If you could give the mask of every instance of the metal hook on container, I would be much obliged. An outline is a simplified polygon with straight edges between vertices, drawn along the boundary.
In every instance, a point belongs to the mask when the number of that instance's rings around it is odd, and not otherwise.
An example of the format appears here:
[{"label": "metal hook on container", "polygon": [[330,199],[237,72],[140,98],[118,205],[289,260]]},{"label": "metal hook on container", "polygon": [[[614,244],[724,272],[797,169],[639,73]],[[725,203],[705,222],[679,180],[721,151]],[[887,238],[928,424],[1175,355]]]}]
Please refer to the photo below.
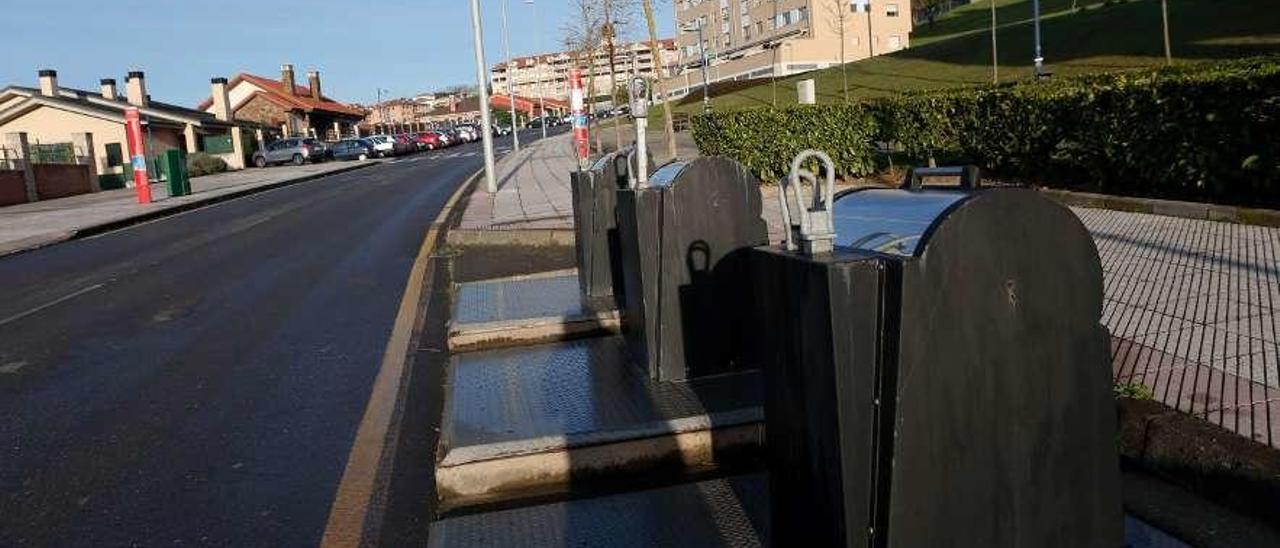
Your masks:
[{"label": "metal hook on container", "polygon": [[[790,176],[782,181],[779,196],[781,211],[786,232],[786,248],[791,251],[800,250],[809,256],[832,251],[835,234],[831,209],[834,196],[835,176],[834,163],[827,154],[818,150],[808,149],[801,152],[792,160]],[[802,167],[805,161],[811,158],[816,158],[821,161],[825,170],[825,188],[819,183],[818,175]],[[802,183],[808,183],[813,189],[812,200],[807,206]],[[796,206],[796,218],[792,218],[791,203]],[[788,200],[788,189],[793,200]]]}]

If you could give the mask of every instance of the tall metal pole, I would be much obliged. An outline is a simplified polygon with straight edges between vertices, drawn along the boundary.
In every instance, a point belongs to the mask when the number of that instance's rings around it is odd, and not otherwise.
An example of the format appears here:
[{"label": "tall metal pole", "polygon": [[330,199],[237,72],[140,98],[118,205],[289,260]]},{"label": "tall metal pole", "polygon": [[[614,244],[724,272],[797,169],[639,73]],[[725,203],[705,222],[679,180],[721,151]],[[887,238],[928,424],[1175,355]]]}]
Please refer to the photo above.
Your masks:
[{"label": "tall metal pole", "polygon": [[[541,118],[541,136],[544,140],[547,136],[547,125],[545,105],[545,80],[539,70],[538,77],[539,111]],[[535,67],[540,69],[542,57],[541,32],[542,29],[535,0],[525,0],[526,3],[532,6],[535,20],[535,46],[538,52],[535,63]]]},{"label": "tall metal pole", "polygon": [[1035,56],[1033,60],[1035,67],[1035,74],[1038,79],[1044,75],[1043,66],[1043,60],[1041,45],[1040,7],[1039,0],[1032,0],[1033,10],[1034,33],[1035,47]]},{"label": "tall metal pole", "polygon": [[708,114],[711,110],[709,99],[709,93],[708,62],[709,64],[703,33],[703,25],[700,18],[697,26],[699,41],[699,49],[701,56],[701,70],[703,81],[702,91],[704,112]]},{"label": "tall metal pole", "polygon": [[[514,93],[514,60],[511,54],[509,43],[509,35],[507,21],[507,0],[502,0],[501,11],[504,49],[507,60],[507,85],[508,97],[510,104],[510,116],[511,116],[513,152],[519,152],[519,129],[517,121],[516,100]],[[486,125],[485,132],[491,132],[491,128]]]},{"label": "tall metal pole", "polygon": [[470,5],[472,18],[474,51],[482,126],[487,129],[481,131],[483,147],[486,183],[486,191],[490,194],[495,194],[497,190],[494,161],[494,151],[492,133],[488,128],[492,127],[490,114],[487,69],[485,65],[483,45],[483,35],[481,19],[479,8],[479,0],[471,0]]},{"label": "tall metal pole", "polygon": [[997,84],[999,80],[998,69],[997,34],[996,0],[990,0],[991,6],[991,30],[993,70],[992,77],[992,83]]}]

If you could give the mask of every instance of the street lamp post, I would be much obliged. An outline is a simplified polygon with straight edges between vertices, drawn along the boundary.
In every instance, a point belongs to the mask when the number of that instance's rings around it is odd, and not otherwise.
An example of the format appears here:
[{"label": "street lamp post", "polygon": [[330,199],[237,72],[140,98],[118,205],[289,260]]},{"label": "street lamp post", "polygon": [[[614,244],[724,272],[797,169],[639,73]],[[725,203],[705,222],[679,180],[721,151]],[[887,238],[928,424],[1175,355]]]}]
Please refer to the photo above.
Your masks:
[{"label": "street lamp post", "polygon": [[542,120],[541,127],[541,134],[542,138],[546,138],[547,127],[545,104],[545,81],[540,70],[542,69],[541,62],[542,51],[541,38],[541,25],[535,0],[525,0],[525,3],[532,6],[535,22],[535,46],[538,52],[535,62],[535,68],[539,69],[538,76],[539,112]]},{"label": "street lamp post", "polygon": [[[513,152],[519,152],[519,128],[517,122],[516,99],[514,93],[514,60],[511,54],[509,43],[509,36],[507,20],[507,0],[502,0],[501,13],[503,33],[503,40],[505,52],[507,60],[506,74],[508,97],[510,104],[511,128],[513,148]],[[488,132],[493,130],[486,125],[483,131]]]},{"label": "street lamp post", "polygon": [[1043,62],[1044,62],[1041,45],[1040,7],[1039,0],[1032,0],[1033,13],[1035,49],[1034,63],[1035,69],[1035,75],[1038,79],[1044,77]]},{"label": "street lamp post", "polygon": [[480,106],[481,124],[486,130],[481,132],[483,145],[486,183],[486,190],[491,196],[497,192],[495,173],[492,133],[486,129],[492,127],[490,114],[487,72],[484,59],[482,26],[478,0],[471,0],[470,4],[472,17],[474,52]]},{"label": "street lamp post", "polygon": [[680,29],[685,32],[697,32],[698,36],[698,43],[701,62],[701,71],[703,82],[702,90],[704,111],[709,113],[711,109],[709,99],[709,94],[708,89],[709,85],[708,72],[708,59],[704,43],[703,32],[703,25],[700,19],[694,21],[693,29],[687,26]]}]

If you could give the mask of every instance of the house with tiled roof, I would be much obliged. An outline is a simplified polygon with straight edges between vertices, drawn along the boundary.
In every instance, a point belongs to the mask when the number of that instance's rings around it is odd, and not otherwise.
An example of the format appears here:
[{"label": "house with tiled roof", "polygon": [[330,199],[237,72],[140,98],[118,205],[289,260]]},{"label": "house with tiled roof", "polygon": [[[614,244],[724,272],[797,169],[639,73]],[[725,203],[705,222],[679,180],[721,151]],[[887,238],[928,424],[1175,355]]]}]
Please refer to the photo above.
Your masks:
[{"label": "house with tiled roof", "polygon": [[[333,100],[322,93],[319,71],[308,71],[308,86],[297,86],[293,66],[285,63],[282,67],[279,80],[246,73],[237,74],[226,84],[229,103],[234,119],[248,121],[276,128],[284,136],[310,136],[320,138],[334,139],[354,133],[355,127],[366,115],[362,109]],[[199,104],[197,109],[213,113],[214,98],[210,97]]]},{"label": "house with tiled roof", "polygon": [[[203,152],[222,157],[233,170],[243,167],[246,152],[240,134],[241,124],[231,120],[228,115],[188,108],[151,99],[143,71],[130,71],[122,94],[113,78],[102,78],[98,92],[60,86],[56,69],[40,70],[38,87],[15,85],[0,88],[0,136],[19,135],[34,150],[60,151],[58,163],[80,165],[88,168],[87,177],[78,177],[78,182],[56,188],[40,188],[9,199],[0,198],[0,204],[51,198],[123,186],[127,181],[128,157],[125,124],[125,110],[135,107],[146,125],[146,155],[153,158],[167,150],[176,149],[189,153]],[[18,157],[23,146],[6,141],[0,144],[0,164]]]}]

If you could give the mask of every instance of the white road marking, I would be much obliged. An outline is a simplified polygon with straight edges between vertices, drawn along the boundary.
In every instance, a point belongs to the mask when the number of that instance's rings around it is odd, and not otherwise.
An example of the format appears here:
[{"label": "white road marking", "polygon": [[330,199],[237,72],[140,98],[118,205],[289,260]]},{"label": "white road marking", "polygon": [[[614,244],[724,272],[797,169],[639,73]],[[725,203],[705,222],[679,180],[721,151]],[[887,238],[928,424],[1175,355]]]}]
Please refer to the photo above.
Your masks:
[{"label": "white road marking", "polygon": [[46,303],[0,320],[0,327],[36,313],[89,292],[102,288],[105,284],[99,283],[81,289]]}]

